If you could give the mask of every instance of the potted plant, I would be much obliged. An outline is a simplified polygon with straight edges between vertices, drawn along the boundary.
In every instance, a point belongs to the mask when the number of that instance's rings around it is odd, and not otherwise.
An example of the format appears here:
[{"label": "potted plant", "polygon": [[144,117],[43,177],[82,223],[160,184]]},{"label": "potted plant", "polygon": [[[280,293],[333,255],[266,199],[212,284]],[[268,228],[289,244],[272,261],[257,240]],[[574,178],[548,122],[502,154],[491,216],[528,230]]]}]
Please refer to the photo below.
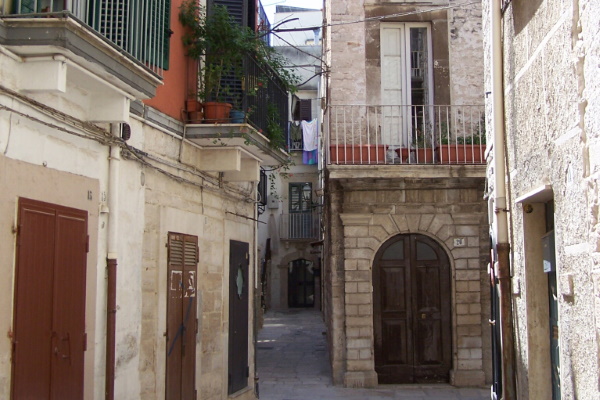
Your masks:
[{"label": "potted plant", "polygon": [[484,163],[483,157],[486,147],[486,137],[484,121],[483,120],[474,133],[456,137],[454,141],[451,140],[447,127],[443,127],[441,138],[441,143],[439,147],[440,162],[444,164],[480,164]]},{"label": "potted plant", "polygon": [[434,163],[434,157],[431,134],[427,134],[421,129],[415,127],[412,134],[410,148],[403,147],[395,150],[402,163],[417,164],[429,164]]},{"label": "potted plant", "polygon": [[[209,13],[205,6],[201,5],[195,0],[186,0],[180,7],[180,21],[186,29],[183,39],[188,54],[191,58],[200,60],[200,96],[203,101],[205,117],[210,122],[227,122],[229,118],[229,113],[232,108],[232,103],[241,103],[241,93],[231,90],[230,86],[224,82],[224,78],[233,78],[243,84],[243,70],[245,57],[251,57],[261,65],[269,66],[268,70],[273,71],[279,76],[286,90],[293,90],[296,79],[295,75],[284,69],[284,60],[260,37],[251,29],[241,25],[234,20],[228,12],[225,6],[217,5],[211,8]],[[216,116],[212,115],[213,108],[224,108],[226,115]]]}]

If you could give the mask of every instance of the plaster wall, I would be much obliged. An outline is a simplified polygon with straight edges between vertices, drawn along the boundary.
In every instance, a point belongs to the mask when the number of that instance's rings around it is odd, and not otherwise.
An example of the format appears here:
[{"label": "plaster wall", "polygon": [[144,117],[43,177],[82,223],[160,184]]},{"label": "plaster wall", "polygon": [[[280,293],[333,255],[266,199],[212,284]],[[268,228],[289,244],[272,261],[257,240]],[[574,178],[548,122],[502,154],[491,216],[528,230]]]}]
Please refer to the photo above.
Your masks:
[{"label": "plaster wall", "polygon": [[[144,164],[131,152],[123,151],[119,167],[119,213],[116,338],[116,366],[115,399],[164,398],[165,366],[166,261],[166,242],[168,231],[191,234],[199,236],[200,260],[198,267],[198,310],[199,326],[196,369],[196,386],[200,397],[208,399],[227,399],[229,240],[249,242],[251,261],[247,291],[255,288],[254,220],[254,185],[247,183],[219,183],[217,175],[203,174],[181,165],[178,161],[181,140],[169,132],[158,129],[136,117],[131,119],[132,136],[127,145],[143,151],[161,171]],[[0,263],[4,278],[0,284],[0,326],[6,332],[12,332],[15,264],[15,232],[18,198],[24,197],[88,211],[90,246],[87,263],[86,302],[86,326],[88,348],[84,356],[84,398],[105,398],[106,289],[106,254],[108,211],[107,205],[109,160],[108,125],[91,125],[76,119],[85,115],[86,103],[77,104],[77,97],[65,102],[49,94],[37,97],[45,102],[38,105],[25,95],[9,92],[18,88],[17,70],[19,60],[0,52],[0,188]],[[11,376],[11,343],[7,336],[0,344],[0,398],[10,398]],[[254,399],[253,306],[249,307],[249,388],[236,395],[237,399]]]},{"label": "plaster wall", "polygon": [[[250,253],[249,281],[245,287],[253,293],[255,281],[254,221],[233,214],[253,216],[255,204],[246,200],[252,196],[253,186],[247,183],[230,185],[231,192],[222,191],[190,174],[188,183],[181,184],[152,169],[145,168],[140,172],[144,174],[143,237],[140,274],[140,346],[139,362],[135,365],[140,375],[140,399],[164,398],[165,389],[165,373],[166,345],[164,335],[166,329],[167,249],[166,245],[169,231],[198,236],[199,260],[197,267],[197,306],[198,330],[196,341],[196,386],[199,397],[207,399],[222,399],[227,397],[229,310],[229,253],[230,239],[249,243]],[[181,141],[139,121],[136,126],[144,131],[144,152],[165,158],[175,165]],[[253,304],[250,300],[248,345],[250,370],[249,385],[251,389],[254,375],[253,333],[252,316],[254,312]],[[248,390],[236,397],[241,399],[254,398],[253,390]]]},{"label": "plaster wall", "polygon": [[[533,399],[548,391],[549,379],[531,379],[543,372],[540,363],[535,363],[538,342],[549,340],[528,324],[538,311],[534,306],[540,283],[528,272],[527,262],[533,255],[528,243],[527,218],[523,206],[533,206],[533,212],[549,199],[554,199],[554,214],[558,286],[561,395],[563,399],[596,398],[600,395],[599,329],[598,247],[598,142],[600,81],[597,74],[598,64],[600,5],[593,1],[536,0],[531,2],[512,1],[503,16],[504,96],[508,183],[511,235],[513,287],[518,398]],[[485,6],[484,17],[486,64],[490,65],[489,7]],[[528,194],[542,186],[551,189],[542,201]],[[490,69],[486,67],[486,91],[490,88]],[[494,169],[488,168],[488,176],[493,177]]]}]

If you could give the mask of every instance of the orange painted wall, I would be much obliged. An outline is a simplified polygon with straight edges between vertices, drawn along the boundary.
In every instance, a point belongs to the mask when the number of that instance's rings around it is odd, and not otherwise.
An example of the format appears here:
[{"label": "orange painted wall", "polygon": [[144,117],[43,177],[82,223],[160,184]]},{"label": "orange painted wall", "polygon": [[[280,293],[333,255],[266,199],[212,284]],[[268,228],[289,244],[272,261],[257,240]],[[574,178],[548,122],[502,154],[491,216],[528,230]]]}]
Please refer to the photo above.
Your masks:
[{"label": "orange painted wall", "polygon": [[197,87],[197,62],[185,56],[186,52],[182,42],[183,28],[179,20],[179,9],[184,0],[172,0],[170,22],[173,33],[170,40],[169,70],[164,71],[163,80],[164,84],[158,87],[155,97],[143,102],[147,105],[157,109],[162,112],[170,116],[179,120],[184,119],[185,101],[188,97],[194,97],[195,88]]}]

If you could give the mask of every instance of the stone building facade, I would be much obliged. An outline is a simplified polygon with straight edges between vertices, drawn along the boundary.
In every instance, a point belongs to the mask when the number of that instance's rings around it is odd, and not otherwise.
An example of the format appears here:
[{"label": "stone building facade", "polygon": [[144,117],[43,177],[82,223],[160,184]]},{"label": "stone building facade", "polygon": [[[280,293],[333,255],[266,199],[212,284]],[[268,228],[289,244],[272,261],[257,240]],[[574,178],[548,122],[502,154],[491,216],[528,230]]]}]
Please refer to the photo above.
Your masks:
[{"label": "stone building facade", "polygon": [[[489,287],[488,283],[489,241],[483,160],[451,161],[440,150],[448,141],[465,142],[468,135],[482,156],[485,151],[485,133],[479,112],[483,103],[483,69],[480,7],[453,8],[454,1],[435,1],[425,6],[404,2],[328,0],[325,9],[327,28],[324,35],[326,74],[324,85],[327,98],[324,124],[325,182],[324,305],[334,382],[351,387],[372,387],[384,383],[447,382],[457,386],[479,386],[491,381],[491,349],[489,337]],[[479,110],[469,123],[462,124],[474,109]],[[431,157],[420,152],[429,149]]]},{"label": "stone building facade", "polygon": [[[492,12],[490,2],[484,9],[486,76],[486,91],[493,91],[492,66],[497,65],[504,83],[501,87],[504,111],[498,112],[504,125],[505,151],[504,176],[498,179],[506,182],[509,233],[511,290],[507,295],[511,304],[515,357],[514,392],[518,399],[590,399],[599,397],[600,358],[599,321],[598,211],[600,77],[598,73],[600,42],[598,24],[600,9],[598,2],[588,0],[572,1],[514,1],[504,1],[500,14],[501,41],[497,42],[503,59],[492,60]],[[490,183],[501,172],[490,159],[488,172]],[[490,122],[496,105],[491,100],[487,107]],[[494,191],[490,189],[490,210],[494,209]],[[511,388],[499,386],[497,395]]]},{"label": "stone building facade", "polygon": [[[187,106],[190,87],[197,87],[197,63],[186,57],[178,15],[182,1],[130,2],[126,19],[121,1],[54,2],[54,14],[46,2],[0,2],[0,251],[0,329],[6,333],[0,343],[0,399],[45,398],[78,399],[255,399],[254,326],[254,292],[258,259],[257,194],[261,167],[285,163],[287,153],[268,147],[266,138],[248,124],[200,125]],[[130,41],[152,35],[166,39],[135,43],[149,51],[141,56],[124,47],[131,42],[112,38],[109,34],[122,28],[131,33]],[[104,24],[119,23],[119,29],[101,32],[83,4],[100,13]],[[162,13],[142,14],[138,7],[151,5]],[[166,55],[170,65],[161,57],[150,59],[150,54]],[[224,136],[215,146],[215,135]]]}]

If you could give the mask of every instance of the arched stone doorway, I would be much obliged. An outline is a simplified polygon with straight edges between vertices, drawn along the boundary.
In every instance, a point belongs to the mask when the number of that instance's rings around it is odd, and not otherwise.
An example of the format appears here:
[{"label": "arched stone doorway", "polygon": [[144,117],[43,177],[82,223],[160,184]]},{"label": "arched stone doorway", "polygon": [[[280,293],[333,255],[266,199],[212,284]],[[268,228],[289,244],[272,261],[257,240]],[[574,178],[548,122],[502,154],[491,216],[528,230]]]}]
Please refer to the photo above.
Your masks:
[{"label": "arched stone doorway", "polygon": [[405,234],[395,236],[383,244],[374,258],[373,273],[373,308],[375,367],[379,383],[401,383],[448,382],[452,361],[451,295],[450,268],[448,256],[440,245],[429,237],[418,234]]}]

